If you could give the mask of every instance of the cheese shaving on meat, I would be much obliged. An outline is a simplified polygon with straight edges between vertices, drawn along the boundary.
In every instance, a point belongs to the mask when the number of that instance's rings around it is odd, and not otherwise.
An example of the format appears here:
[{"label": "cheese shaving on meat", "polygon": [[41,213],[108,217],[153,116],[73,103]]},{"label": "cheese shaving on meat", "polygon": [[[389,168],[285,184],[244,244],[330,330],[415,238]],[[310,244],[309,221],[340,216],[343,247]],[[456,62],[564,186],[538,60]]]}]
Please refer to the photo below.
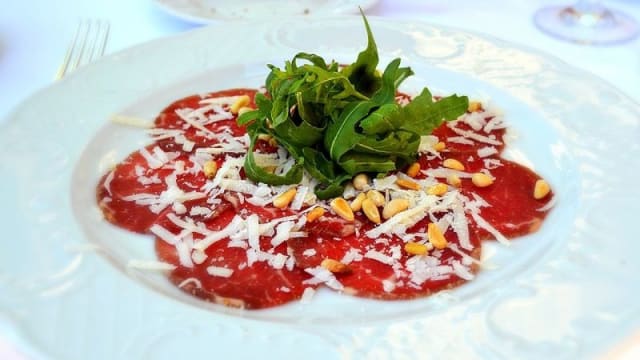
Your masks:
[{"label": "cheese shaving on meat", "polygon": [[488,146],[478,149],[477,152],[478,156],[481,157],[481,158],[490,156],[498,153],[498,150],[494,147]]},{"label": "cheese shaving on meat", "polygon": [[199,289],[202,288],[202,284],[201,281],[196,278],[192,277],[191,277],[189,278],[188,278],[179,283],[178,286],[179,288],[183,288],[190,284],[192,284],[197,288]]},{"label": "cheese shaving on meat", "polygon": [[471,139],[479,142],[486,143],[492,145],[500,145],[503,144],[499,141],[491,138],[487,136],[484,136],[474,132],[465,130],[455,127],[455,123],[454,125],[453,122],[447,124],[450,129],[457,134],[469,139]]},{"label": "cheese shaving on meat", "polygon": [[344,287],[330,271],[325,268],[321,266],[316,266],[318,267],[306,268],[303,270],[313,276],[313,277],[307,280],[303,281],[304,284],[315,285],[322,283],[331,288],[339,291],[344,290]]},{"label": "cheese shaving on meat", "polygon": [[207,269],[207,273],[212,276],[214,276],[228,278],[232,275],[234,271],[231,269],[215,266],[208,266]]},{"label": "cheese shaving on meat", "polygon": [[115,175],[115,171],[111,170],[105,179],[103,185],[105,189],[106,189],[110,196],[112,196],[112,192],[110,187],[111,183],[113,180]]},{"label": "cheese shaving on meat", "polygon": [[393,258],[382,253],[378,251],[373,250],[369,250],[364,255],[364,257],[378,261],[384,264],[391,265],[395,262]]},{"label": "cheese shaving on meat", "polygon": [[157,261],[153,260],[144,260],[132,259],[127,262],[127,267],[140,270],[159,271],[173,271],[176,267],[175,265],[164,262]]},{"label": "cheese shaving on meat", "polygon": [[315,294],[316,290],[312,288],[308,287],[306,288],[305,288],[300,299],[300,302],[304,304],[307,304],[311,302],[311,300]]}]

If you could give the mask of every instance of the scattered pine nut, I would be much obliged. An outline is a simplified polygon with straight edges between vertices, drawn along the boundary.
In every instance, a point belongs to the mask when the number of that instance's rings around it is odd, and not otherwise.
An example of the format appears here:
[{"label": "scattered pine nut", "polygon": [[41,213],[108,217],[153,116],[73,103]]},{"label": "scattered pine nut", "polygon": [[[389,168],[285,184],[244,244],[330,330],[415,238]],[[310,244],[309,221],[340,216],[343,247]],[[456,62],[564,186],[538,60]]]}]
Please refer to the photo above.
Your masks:
[{"label": "scattered pine nut", "polygon": [[374,203],[372,200],[367,198],[362,203],[362,209],[366,217],[371,221],[377,224],[381,224],[380,214],[378,208]]},{"label": "scattered pine nut", "polygon": [[361,210],[362,206],[363,200],[365,200],[367,197],[365,193],[359,193],[354,200],[353,199],[350,205],[352,211],[356,212]]},{"label": "scattered pine nut", "polygon": [[368,185],[369,179],[369,178],[366,173],[362,173],[355,176],[352,181],[353,187],[357,190],[363,191]]},{"label": "scattered pine nut", "polygon": [[439,152],[444,150],[446,148],[446,144],[443,142],[439,142],[435,144],[434,144],[433,148],[434,150]]},{"label": "scattered pine nut", "polygon": [[534,198],[538,200],[542,199],[548,195],[550,191],[550,187],[548,183],[544,180],[540,179],[536,181],[534,188]]},{"label": "scattered pine nut", "polygon": [[321,262],[321,266],[333,273],[346,273],[351,271],[351,269],[348,265],[333,259],[327,258]]},{"label": "scattered pine nut", "polygon": [[447,176],[447,183],[452,186],[456,187],[460,187],[462,183],[462,182],[459,176],[454,174],[449,174],[451,175]]},{"label": "scattered pine nut", "polygon": [[409,208],[409,202],[407,199],[397,198],[399,199],[394,199],[388,202],[383,209],[383,213],[382,214],[384,219],[388,219],[401,212]]},{"label": "scattered pine nut", "polygon": [[459,161],[455,159],[449,158],[444,160],[443,165],[445,167],[451,169],[460,171],[464,171],[465,169],[464,165]]},{"label": "scattered pine nut", "polygon": [[330,204],[331,207],[337,215],[348,221],[354,221],[354,214],[350,206],[344,198],[339,197],[332,200]]},{"label": "scattered pine nut", "polygon": [[493,180],[491,177],[484,173],[479,172],[473,174],[471,179],[473,184],[478,187],[486,187],[490,186],[493,182]]},{"label": "scattered pine nut", "polygon": [[423,255],[427,253],[428,249],[426,245],[418,243],[412,242],[407,242],[404,247],[405,252],[406,252],[413,255]]},{"label": "scattered pine nut", "polygon": [[429,187],[426,191],[428,195],[442,196],[443,195],[448,191],[448,186],[443,183],[439,183]]},{"label": "scattered pine nut", "polygon": [[274,207],[282,209],[287,207],[291,202],[295,196],[297,192],[296,188],[292,188],[276,197],[273,201],[273,203]]},{"label": "scattered pine nut", "polygon": [[372,200],[377,207],[379,207],[384,206],[386,201],[384,195],[380,192],[376,190],[371,190],[366,193],[366,197]]},{"label": "scattered pine nut", "polygon": [[218,165],[215,161],[209,160],[210,161],[206,161],[203,165],[203,171],[205,175],[208,179],[210,179],[214,178],[217,173],[218,169]]},{"label": "scattered pine nut", "polygon": [[241,115],[248,112],[256,110],[250,107],[244,106],[245,107],[241,107],[238,111],[238,115]]},{"label": "scattered pine nut", "polygon": [[418,162],[416,162],[409,166],[409,167],[406,172],[406,174],[410,177],[415,178],[419,173],[421,169],[420,163]]},{"label": "scattered pine nut", "polygon": [[470,101],[468,107],[467,111],[470,112],[475,112],[482,111],[483,109],[483,107],[481,103],[477,101]]},{"label": "scattered pine nut", "polygon": [[428,223],[427,235],[430,243],[437,249],[442,249],[446,248],[448,243],[441,231],[435,223]]},{"label": "scattered pine nut", "polygon": [[243,107],[247,106],[250,102],[251,101],[248,95],[243,95],[238,97],[236,101],[230,106],[230,112],[234,114],[238,114],[239,110]]},{"label": "scattered pine nut", "polygon": [[325,211],[325,209],[321,207],[317,207],[307,213],[306,220],[309,223],[316,221],[319,218],[324,215]]},{"label": "scattered pine nut", "polygon": [[421,185],[416,182],[410,180],[404,179],[399,179],[395,181],[397,185],[402,188],[412,190],[420,190],[420,186]]}]

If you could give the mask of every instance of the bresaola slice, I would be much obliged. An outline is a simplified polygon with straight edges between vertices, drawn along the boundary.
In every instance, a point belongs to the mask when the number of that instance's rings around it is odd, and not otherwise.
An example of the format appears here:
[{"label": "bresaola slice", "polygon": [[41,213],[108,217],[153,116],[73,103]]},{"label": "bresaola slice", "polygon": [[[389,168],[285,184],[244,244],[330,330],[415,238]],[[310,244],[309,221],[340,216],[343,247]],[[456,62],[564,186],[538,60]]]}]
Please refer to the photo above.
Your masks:
[{"label": "bresaola slice", "polygon": [[241,136],[246,133],[245,129],[238,126],[235,121],[236,116],[230,111],[230,107],[239,96],[248,96],[250,100],[246,107],[255,107],[254,98],[258,90],[250,89],[233,89],[228,90],[189,96],[174,102],[164,109],[156,118],[154,124],[156,129],[175,130],[182,131],[182,136],[195,144],[195,148],[209,146],[220,143],[219,135],[225,133],[229,136]]},{"label": "bresaola slice", "polygon": [[188,168],[194,165],[187,156],[178,152],[167,153],[153,144],[131,154],[111,171],[102,178],[97,188],[97,200],[106,220],[134,232],[145,233],[148,229],[164,210],[182,202],[184,194],[189,194],[193,197],[204,183],[205,179],[185,171],[181,175],[173,176],[176,171],[176,165]]},{"label": "bresaola slice", "polygon": [[491,148],[495,149],[495,153],[501,153],[505,146],[504,137],[506,129],[501,117],[490,112],[480,111],[466,113],[462,119],[445,123],[433,131],[432,135],[437,136],[439,140],[444,142],[446,146],[445,152],[458,154],[465,153],[471,154],[476,153],[483,148]]},{"label": "bresaola slice", "polygon": [[[191,216],[189,221],[195,230],[191,231],[176,224],[186,220],[170,213],[157,220],[154,231],[165,236],[156,238],[156,250],[161,260],[177,266],[169,275],[169,280],[186,292],[205,300],[229,306],[250,309],[268,308],[286,303],[300,298],[306,288],[316,288],[304,282],[311,277],[300,268],[295,267],[284,242],[275,246],[271,242],[273,237],[261,235],[256,243],[240,235],[248,230],[241,227],[229,230],[237,221],[238,213],[245,211],[258,215],[261,225],[287,215],[280,210],[270,209],[265,210],[249,206],[236,207],[222,205],[227,211],[218,212],[221,205],[212,206],[204,202],[191,204],[190,213],[195,209],[210,209],[219,213],[214,216],[206,215]],[[215,238],[215,241],[205,247],[199,247],[202,243]],[[221,233],[230,234],[223,237],[215,236]],[[172,233],[174,237],[167,236],[166,232]],[[210,233],[203,234],[204,229]]]},{"label": "bresaola slice", "polygon": [[[436,249],[424,255],[409,255],[404,249],[406,242],[396,236],[384,236],[378,239],[371,239],[364,234],[373,228],[371,223],[363,214],[358,214],[354,226],[359,230],[345,236],[340,234],[340,220],[333,215],[326,216],[314,223],[308,225],[309,237],[288,240],[297,261],[297,265],[311,271],[326,264],[326,259],[345,265],[334,274],[340,286],[329,286],[348,294],[361,297],[389,300],[408,299],[430,295],[435,292],[457,286],[471,279],[478,270],[477,263],[481,251],[479,239],[472,233],[469,238],[471,249],[462,249],[456,235],[451,230],[445,234],[451,247],[441,250]],[[423,219],[411,227],[407,232],[426,234],[428,219]],[[422,242],[426,239],[423,235],[415,240]],[[452,251],[451,246],[455,247],[459,251]]]}]

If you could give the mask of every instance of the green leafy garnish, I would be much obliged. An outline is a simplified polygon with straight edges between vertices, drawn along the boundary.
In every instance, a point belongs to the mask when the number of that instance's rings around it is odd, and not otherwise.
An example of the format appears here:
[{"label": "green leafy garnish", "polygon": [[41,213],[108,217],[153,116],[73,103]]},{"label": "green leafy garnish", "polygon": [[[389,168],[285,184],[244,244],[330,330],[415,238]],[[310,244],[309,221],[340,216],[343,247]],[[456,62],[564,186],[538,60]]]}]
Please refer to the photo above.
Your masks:
[{"label": "green leafy garnish", "polygon": [[[396,103],[395,98],[400,84],[413,73],[409,67],[400,67],[400,58],[389,63],[381,75],[377,70],[379,60],[377,47],[367,20],[362,14],[368,38],[368,45],[351,65],[342,67],[335,61],[328,62],[316,54],[299,53],[281,69],[271,64],[265,84],[268,96],[258,94],[255,100],[258,109],[242,114],[237,121],[239,125],[246,125],[252,143],[245,161],[245,172],[251,180],[276,185],[300,183],[304,169],[321,184],[314,191],[321,200],[342,194],[344,183],[358,173],[385,173],[399,169],[416,160],[421,136],[428,135],[445,121],[455,119],[464,113],[468,106],[468,97],[453,95],[434,101],[427,87],[405,107]],[[296,162],[283,176],[270,173],[256,164],[254,157],[255,146],[260,134],[271,135]]]}]

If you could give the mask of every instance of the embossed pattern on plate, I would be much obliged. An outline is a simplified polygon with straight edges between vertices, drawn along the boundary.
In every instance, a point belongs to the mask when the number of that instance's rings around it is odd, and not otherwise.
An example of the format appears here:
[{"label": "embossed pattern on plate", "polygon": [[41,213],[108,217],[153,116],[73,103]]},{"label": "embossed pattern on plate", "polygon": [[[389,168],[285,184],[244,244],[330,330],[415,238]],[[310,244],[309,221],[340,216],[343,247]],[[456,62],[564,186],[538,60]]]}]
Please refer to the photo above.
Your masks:
[{"label": "embossed pattern on plate", "polygon": [[[511,158],[531,164],[555,186],[559,201],[540,233],[515,241],[510,248],[487,244],[485,254],[493,269],[486,269],[475,282],[454,291],[429,298],[406,302],[374,302],[322,292],[308,305],[296,304],[271,311],[247,312],[230,311],[172,294],[167,297],[159,286],[125,270],[114,256],[114,249],[87,238],[86,229],[97,209],[87,207],[81,220],[83,198],[91,189],[73,187],[94,183],[99,159],[110,146],[108,116],[133,107],[150,116],[161,108],[161,100],[245,82],[253,86],[264,70],[258,63],[280,62],[298,51],[318,52],[344,60],[352,59],[362,46],[364,35],[359,17],[327,19],[309,25],[304,19],[227,24],[224,35],[212,27],[144,45],[104,58],[34,96],[15,110],[0,131],[0,173],[4,240],[0,246],[0,321],[20,339],[28,352],[56,359],[115,358],[238,357],[261,356],[266,347],[284,357],[292,353],[308,359],[346,357],[418,357],[425,348],[432,357],[579,358],[602,351],[639,325],[640,263],[635,260],[640,248],[634,223],[637,206],[634,180],[640,165],[640,106],[604,82],[552,58],[486,37],[419,23],[370,20],[384,60],[399,56],[418,73],[407,85],[410,90],[426,84],[439,91],[488,96],[503,109],[516,137],[509,147]],[[114,241],[136,241],[144,254],[146,239],[115,231]],[[91,141],[98,134],[105,134],[105,148],[99,149]],[[220,71],[231,68],[239,71],[235,77],[221,77]],[[235,44],[248,39],[253,43],[238,53]],[[138,147],[137,139],[122,146]],[[344,32],[363,36],[343,37]]]}]

